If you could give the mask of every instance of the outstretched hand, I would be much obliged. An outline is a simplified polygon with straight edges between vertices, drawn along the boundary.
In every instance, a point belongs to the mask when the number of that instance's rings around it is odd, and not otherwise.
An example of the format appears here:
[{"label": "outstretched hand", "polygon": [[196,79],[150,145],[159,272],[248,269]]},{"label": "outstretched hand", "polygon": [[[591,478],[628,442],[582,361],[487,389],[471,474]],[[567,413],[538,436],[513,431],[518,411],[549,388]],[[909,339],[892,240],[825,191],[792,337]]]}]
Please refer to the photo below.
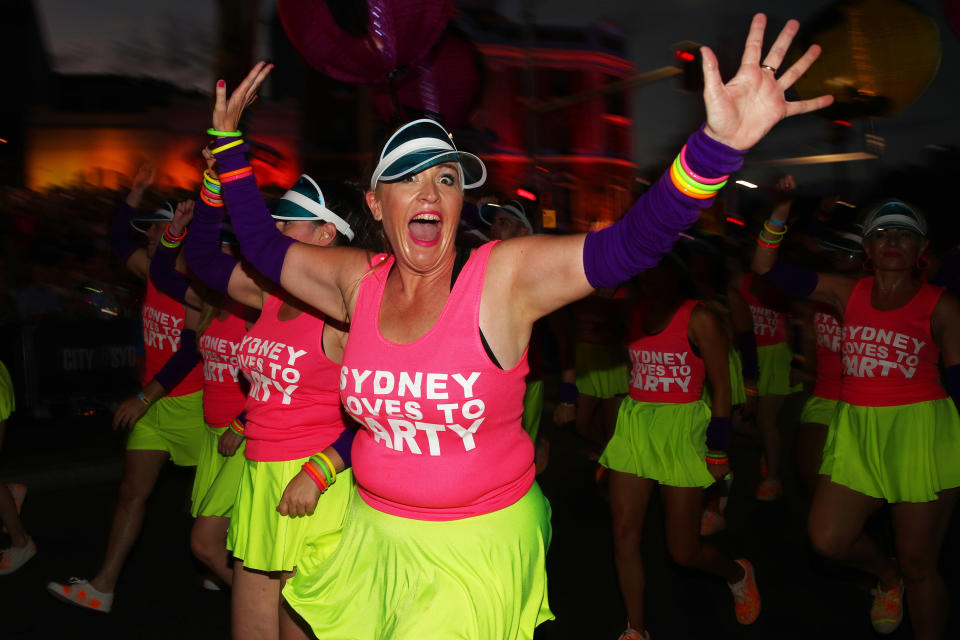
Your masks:
[{"label": "outstretched hand", "polygon": [[139,167],[133,182],[133,189],[135,190],[144,191],[152,185],[155,179],[156,173],[156,167],[151,164],[144,164]]},{"label": "outstretched hand", "polygon": [[725,85],[720,77],[716,55],[707,47],[702,47],[704,83],[704,99],[707,115],[705,133],[716,140],[737,150],[747,150],[756,144],[782,119],[798,114],[814,111],[830,105],[834,97],[827,95],[800,101],[786,101],[784,94],[810,67],[820,54],[821,48],[814,44],[778,78],[777,73],[799,28],[797,20],[788,21],[765,57],[761,58],[764,32],[767,20],[765,14],[756,14],[752,21],[739,68],[735,76]]},{"label": "outstretched hand", "polygon": [[256,64],[246,77],[227,99],[226,83],[222,79],[218,81],[215,92],[216,98],[212,121],[214,129],[220,131],[236,131],[243,111],[256,100],[258,90],[274,66],[261,61]]}]

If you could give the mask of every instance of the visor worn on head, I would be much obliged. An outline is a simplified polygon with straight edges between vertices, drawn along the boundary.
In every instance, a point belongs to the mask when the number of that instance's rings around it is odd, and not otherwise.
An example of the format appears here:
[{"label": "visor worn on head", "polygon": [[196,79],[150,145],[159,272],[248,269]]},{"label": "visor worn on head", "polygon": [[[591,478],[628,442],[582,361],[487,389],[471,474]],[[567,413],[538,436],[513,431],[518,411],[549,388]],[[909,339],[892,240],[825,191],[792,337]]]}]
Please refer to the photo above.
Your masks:
[{"label": "visor worn on head", "polygon": [[533,234],[532,225],[526,215],[523,205],[518,200],[510,200],[501,204],[489,203],[482,205],[480,212],[481,219],[487,224],[492,226],[497,212],[501,211],[506,214],[517,220]]},{"label": "visor worn on head", "polygon": [[172,202],[165,202],[161,207],[150,213],[135,216],[130,222],[131,226],[136,230],[142,233],[146,233],[150,226],[156,222],[169,222],[173,219],[175,208]]},{"label": "visor worn on head", "polygon": [[391,182],[442,163],[449,162],[459,164],[461,169],[461,183],[464,189],[472,189],[480,186],[486,181],[486,169],[482,161],[475,155],[457,150],[452,141],[450,134],[436,121],[428,119],[419,119],[406,124],[396,131],[383,148],[376,168],[371,178],[370,188],[375,189],[378,182]]},{"label": "visor worn on head", "polygon": [[277,220],[290,221],[311,221],[320,220],[333,223],[339,232],[352,241],[355,235],[348,222],[325,206],[323,193],[315,181],[304,173],[293,186],[282,197],[275,205],[271,213],[272,217]]},{"label": "visor worn on head", "polygon": [[912,231],[925,238],[927,234],[927,223],[921,214],[913,208],[900,200],[891,199],[883,203],[868,214],[863,224],[864,238],[881,229],[890,229],[894,228],[905,229]]}]

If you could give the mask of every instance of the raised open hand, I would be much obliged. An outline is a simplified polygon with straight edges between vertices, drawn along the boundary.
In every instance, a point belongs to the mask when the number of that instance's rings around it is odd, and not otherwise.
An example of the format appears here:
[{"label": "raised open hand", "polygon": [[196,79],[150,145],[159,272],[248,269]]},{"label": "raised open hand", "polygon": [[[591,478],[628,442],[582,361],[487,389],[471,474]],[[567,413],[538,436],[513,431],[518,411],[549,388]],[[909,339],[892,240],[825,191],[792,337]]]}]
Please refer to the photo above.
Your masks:
[{"label": "raised open hand", "polygon": [[784,94],[819,56],[821,48],[814,44],[778,78],[777,72],[800,25],[795,19],[788,21],[765,57],[761,59],[766,18],[765,14],[756,14],[752,21],[739,68],[735,76],[725,85],[720,77],[716,56],[708,47],[701,47],[704,78],[704,99],[707,115],[706,134],[735,149],[748,150],[767,134],[774,125],[784,118],[821,109],[833,103],[833,96],[827,95],[801,101],[786,101]]},{"label": "raised open hand", "polygon": [[236,131],[243,111],[256,100],[258,90],[274,66],[261,61],[256,64],[246,77],[227,99],[225,81],[221,79],[217,83],[215,92],[216,98],[212,121],[214,129],[220,131]]}]

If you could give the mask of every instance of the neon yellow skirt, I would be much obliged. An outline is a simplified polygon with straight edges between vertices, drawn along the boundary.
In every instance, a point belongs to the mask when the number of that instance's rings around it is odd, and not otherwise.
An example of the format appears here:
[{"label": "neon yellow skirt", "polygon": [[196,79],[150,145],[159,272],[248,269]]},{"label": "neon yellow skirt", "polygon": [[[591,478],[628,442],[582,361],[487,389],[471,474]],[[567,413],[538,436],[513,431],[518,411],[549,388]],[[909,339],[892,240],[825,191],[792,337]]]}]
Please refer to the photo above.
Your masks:
[{"label": "neon yellow skirt", "polygon": [[[744,388],[744,380],[742,370],[742,361],[738,352],[735,348],[731,346],[728,352],[729,371],[731,390],[731,405],[734,406],[746,403],[746,396]],[[711,408],[712,404],[709,384],[704,383],[701,399]]]},{"label": "neon yellow skirt", "polygon": [[629,390],[629,377],[628,366],[622,345],[599,344],[579,342],[575,345],[576,384],[580,393],[604,399],[626,394]]},{"label": "neon yellow skirt", "polygon": [[801,384],[791,386],[789,379],[791,368],[792,352],[790,346],[786,342],[773,345],[757,347],[759,372],[758,388],[760,396],[773,395],[785,395],[802,390]]},{"label": "neon yellow skirt", "polygon": [[241,443],[234,454],[228,457],[221,455],[218,450],[219,439],[226,428],[214,429],[208,426],[206,430],[197,465],[191,500],[192,505],[191,512],[193,517],[204,516],[231,517],[244,464],[245,442]]},{"label": "neon yellow skirt", "polygon": [[530,436],[533,442],[536,443],[542,417],[543,409],[543,380],[538,380],[527,383],[523,403],[522,425],[524,429]]},{"label": "neon yellow skirt", "polygon": [[196,466],[200,454],[205,432],[207,428],[203,418],[202,399],[202,390],[193,393],[174,397],[162,397],[151,405],[146,412],[135,424],[128,438],[126,445],[127,450],[158,450],[168,452],[173,463],[180,466]]},{"label": "neon yellow skirt", "polygon": [[321,565],[304,565],[286,585],[283,594],[289,604],[309,623],[318,638],[349,638],[353,640],[421,640],[427,638],[475,640],[507,640],[532,639],[536,625],[553,617],[548,605],[545,557],[551,535],[549,504],[536,483],[524,497],[509,507],[484,515],[450,521],[422,521],[386,514],[370,507],[358,496],[354,499],[339,549]]},{"label": "neon yellow skirt", "polygon": [[828,430],[820,473],[829,476],[832,481],[864,494],[892,502],[926,502],[936,500],[938,491],[960,486],[960,417],[950,398],[904,405],[887,407],[865,407],[839,402]]},{"label": "neon yellow skirt", "polygon": [[715,481],[706,466],[706,431],[712,413],[702,400],[686,403],[660,403],[638,402],[627,396],[621,405],[614,434],[607,445],[599,461],[605,468],[655,480],[666,485],[680,487],[708,487]]},{"label": "neon yellow skirt", "polygon": [[299,473],[307,457],[291,461],[269,462],[245,461],[236,500],[227,535],[227,548],[249,568],[264,571],[290,571],[299,565],[301,557],[322,558],[330,554],[339,542],[344,520],[354,488],[352,470],[348,469],[337,474],[336,481],[320,498],[312,516],[296,517],[281,516],[276,510],[284,490],[291,479]]},{"label": "neon yellow skirt", "polygon": [[826,425],[830,424],[837,407],[838,401],[811,395],[805,403],[800,416],[800,423],[813,423]]},{"label": "neon yellow skirt", "polygon": [[6,421],[15,409],[15,394],[11,376],[2,361],[0,361],[0,421]]}]

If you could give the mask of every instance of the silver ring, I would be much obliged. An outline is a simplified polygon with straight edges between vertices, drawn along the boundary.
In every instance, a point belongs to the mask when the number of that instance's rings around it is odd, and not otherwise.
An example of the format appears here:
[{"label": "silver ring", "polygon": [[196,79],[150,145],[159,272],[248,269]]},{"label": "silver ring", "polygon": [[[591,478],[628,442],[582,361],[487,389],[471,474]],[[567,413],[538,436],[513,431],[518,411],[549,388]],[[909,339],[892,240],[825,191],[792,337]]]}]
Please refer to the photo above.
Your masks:
[{"label": "silver ring", "polygon": [[777,70],[776,68],[769,65],[764,64],[759,66],[761,69],[770,71],[776,74]]}]

